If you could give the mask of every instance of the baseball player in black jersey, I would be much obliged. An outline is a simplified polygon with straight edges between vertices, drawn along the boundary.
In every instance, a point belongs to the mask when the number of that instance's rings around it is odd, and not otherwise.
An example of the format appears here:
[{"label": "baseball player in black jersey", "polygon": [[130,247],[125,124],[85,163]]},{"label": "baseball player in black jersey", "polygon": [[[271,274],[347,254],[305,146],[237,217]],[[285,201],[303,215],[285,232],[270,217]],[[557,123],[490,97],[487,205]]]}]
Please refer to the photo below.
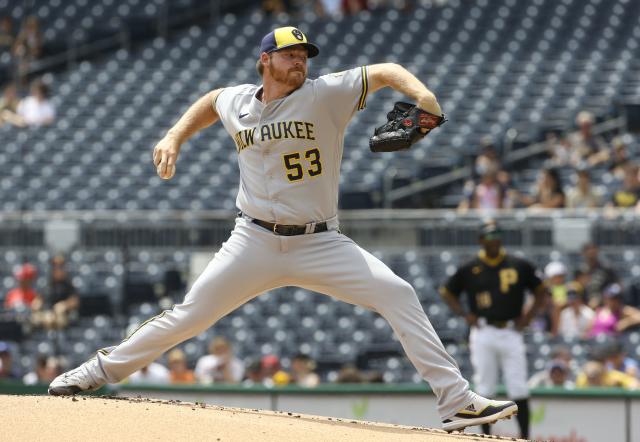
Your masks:
[{"label": "baseball player in black jersey", "polygon": [[[480,395],[494,395],[498,381],[498,374],[501,369],[509,398],[515,401],[519,408],[518,419],[522,438],[529,438],[529,418],[526,350],[521,330],[527,326],[546,301],[547,291],[534,266],[525,260],[509,254],[502,248],[501,233],[495,222],[489,222],[483,226],[480,235],[481,250],[478,256],[461,266],[440,289],[443,299],[456,314],[463,316],[471,327],[470,338],[470,350],[476,388]],[[526,294],[529,290],[535,297],[534,302],[525,309]],[[463,308],[460,297],[463,292],[467,294],[468,312]],[[484,434],[490,434],[489,424],[483,424]]]}]

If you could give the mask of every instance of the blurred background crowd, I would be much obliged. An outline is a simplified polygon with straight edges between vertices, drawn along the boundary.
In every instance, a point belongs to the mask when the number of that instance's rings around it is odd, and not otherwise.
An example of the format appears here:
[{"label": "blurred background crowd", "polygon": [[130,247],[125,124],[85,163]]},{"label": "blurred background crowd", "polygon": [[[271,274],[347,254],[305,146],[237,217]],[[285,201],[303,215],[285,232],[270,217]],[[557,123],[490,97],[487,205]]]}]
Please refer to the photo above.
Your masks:
[{"label": "blurred background crowd", "polygon": [[[583,247],[582,262],[572,271],[561,261],[551,261],[543,269],[546,284],[551,295],[545,309],[532,323],[530,333],[542,334],[550,339],[543,368],[531,375],[530,387],[576,388],[594,386],[636,389],[640,387],[640,375],[637,358],[628,354],[624,339],[637,341],[640,336],[640,287],[623,287],[614,269],[600,257],[596,244],[587,244]],[[203,384],[222,383],[269,386],[294,384],[305,387],[315,387],[321,382],[385,382],[384,370],[356,367],[356,359],[332,370],[316,371],[316,363],[308,353],[284,354],[245,354],[241,359],[234,352],[232,340],[223,336],[207,335],[212,337],[206,344],[207,353],[199,357],[195,351],[188,358],[183,349],[175,348],[164,357],[132,375],[126,382],[133,384]],[[46,383],[67,368],[70,362],[65,356],[64,349],[54,343],[61,341],[68,328],[95,322],[97,317],[89,315],[90,321],[79,322],[81,299],[67,270],[64,256],[56,255],[51,259],[47,283],[36,289],[38,269],[30,263],[21,264],[14,273],[15,286],[4,295],[3,309],[0,313],[4,332],[10,323],[32,334],[40,329],[53,345],[44,345],[45,353],[24,356],[30,360],[25,363],[13,364],[10,344],[0,341],[0,378],[22,379],[25,384]],[[134,333],[139,324],[132,321],[123,335]],[[34,369],[25,374],[24,368],[31,365]],[[167,299],[162,299],[158,306],[166,303]]]},{"label": "blurred background crowd", "polygon": [[0,81],[3,85],[3,91],[0,100],[0,125],[9,124],[19,127],[48,125],[54,122],[56,110],[48,98],[48,87],[42,79],[38,78],[30,79],[29,73],[33,64],[42,56],[43,38],[38,18],[32,15],[23,19],[18,30],[11,16],[0,16],[0,58],[4,69],[0,69]]}]

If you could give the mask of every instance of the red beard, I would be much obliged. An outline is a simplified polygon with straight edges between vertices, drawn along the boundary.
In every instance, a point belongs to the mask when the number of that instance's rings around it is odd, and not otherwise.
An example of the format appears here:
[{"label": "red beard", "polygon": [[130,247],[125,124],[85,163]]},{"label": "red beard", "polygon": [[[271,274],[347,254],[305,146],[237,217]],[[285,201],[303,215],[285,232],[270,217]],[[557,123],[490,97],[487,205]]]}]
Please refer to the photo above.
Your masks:
[{"label": "red beard", "polygon": [[[282,70],[275,68],[272,63],[269,63],[269,72],[273,79],[278,82],[286,84],[287,86],[296,87],[300,87],[304,82],[306,78],[306,73],[302,70],[296,69],[292,69],[286,72]],[[302,75],[298,74],[299,71]]]}]

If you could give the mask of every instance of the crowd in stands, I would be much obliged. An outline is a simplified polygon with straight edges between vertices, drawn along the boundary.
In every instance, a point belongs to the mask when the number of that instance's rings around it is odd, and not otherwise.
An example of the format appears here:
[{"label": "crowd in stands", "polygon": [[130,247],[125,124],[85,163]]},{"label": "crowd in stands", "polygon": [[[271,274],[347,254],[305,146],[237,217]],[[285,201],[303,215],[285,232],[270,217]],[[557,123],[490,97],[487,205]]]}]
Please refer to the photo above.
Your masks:
[{"label": "crowd in stands", "polygon": [[[189,364],[184,351],[178,346],[167,353],[165,366],[160,360],[153,362],[130,375],[121,383],[131,385],[188,385],[235,384],[245,386],[262,386],[270,388],[276,386],[293,385],[312,389],[320,384],[321,378],[315,370],[316,364],[308,355],[301,353],[294,355],[290,360],[288,370],[282,366],[280,357],[270,354],[245,363],[234,355],[232,344],[223,337],[217,337],[212,340],[210,347],[211,353],[200,357],[193,368]],[[64,356],[53,356],[41,354],[34,356],[34,370],[22,376],[13,363],[10,345],[0,340],[0,382],[4,380],[21,380],[26,385],[47,384],[66,369],[67,362]],[[382,382],[382,376],[378,373],[363,372],[351,365],[346,365],[333,380],[339,383],[357,383]]]},{"label": "crowd in stands", "polygon": [[[41,78],[30,79],[30,70],[34,62],[42,56],[42,34],[38,20],[34,15],[26,17],[20,30],[16,32],[10,16],[0,17],[0,59],[2,63],[0,75],[0,126],[7,123],[18,127],[50,125],[55,119],[55,109],[49,98],[49,88]],[[8,68],[2,70],[2,65]]]},{"label": "crowd in stands", "polygon": [[11,57],[10,65],[14,71],[14,76],[20,80],[24,79],[33,62],[37,60],[42,56],[43,42],[43,37],[37,17],[33,16],[27,16],[22,24],[21,29],[16,32],[12,18],[8,16],[0,17],[0,58],[7,54]]},{"label": "crowd in stands", "polygon": [[[209,353],[199,358],[195,366],[191,367],[183,350],[177,346],[166,354],[166,366],[159,361],[154,362],[134,373],[122,382],[130,384],[227,384],[260,385],[271,387],[291,384],[306,387],[316,387],[320,382],[320,377],[315,371],[315,362],[308,355],[300,353],[287,360],[288,370],[282,368],[280,356],[266,355],[254,360],[246,362],[235,356],[232,343],[221,335],[212,339],[208,346]],[[39,328],[51,331],[63,330],[76,321],[81,300],[67,270],[64,255],[56,255],[51,259],[47,289],[39,294],[34,287],[38,272],[35,266],[29,263],[22,264],[14,272],[15,286],[5,294],[1,312],[10,314],[33,330]],[[33,371],[21,374],[13,363],[10,345],[0,340],[0,382],[4,379],[22,380],[27,385],[48,383],[67,368],[68,363],[63,355],[34,355]],[[358,371],[355,367],[349,366],[335,378],[335,382],[381,382],[381,377]],[[136,333],[129,329],[127,334]]]},{"label": "crowd in stands", "polygon": [[[263,0],[263,10],[268,14],[275,14],[282,13],[295,14],[305,10],[312,11],[320,17],[336,17],[346,15],[352,15],[367,11],[375,12],[381,10],[395,9],[399,11],[409,12],[419,4],[421,0]],[[422,3],[442,3],[443,0],[435,1],[427,0]]]},{"label": "crowd in stands", "polygon": [[552,261],[544,268],[544,276],[551,295],[546,310],[533,322],[532,327],[568,342],[588,343],[585,347],[589,352],[588,361],[581,367],[576,365],[568,348],[561,345],[552,350],[546,369],[534,374],[530,380],[530,386],[573,388],[600,386],[634,389],[640,388],[640,375],[637,361],[627,355],[621,337],[629,331],[640,329],[640,306],[629,305],[625,299],[625,290],[619,281],[615,271],[600,258],[598,247],[590,242],[583,247],[582,262],[570,278],[570,273],[565,264],[559,261]]},{"label": "crowd in stands", "polygon": [[[640,167],[632,158],[627,141],[624,136],[615,137],[610,142],[593,133],[594,117],[590,112],[582,111],[576,117],[577,130],[565,136],[559,136],[553,132],[549,133],[545,141],[547,147],[548,157],[539,173],[536,183],[528,192],[518,190],[512,180],[511,171],[503,165],[498,151],[491,141],[485,139],[481,144],[479,154],[474,158],[472,178],[465,183],[464,196],[458,208],[462,212],[472,208],[487,211],[517,208],[544,209],[555,209],[630,208],[640,211]],[[612,178],[613,191],[608,194],[602,187],[594,183],[594,173],[608,172]],[[561,174],[562,170],[572,170],[571,183],[562,182]]]},{"label": "crowd in stands", "polygon": [[60,254],[51,259],[50,278],[47,291],[42,295],[36,292],[33,285],[37,275],[37,270],[32,264],[26,263],[19,267],[15,272],[16,287],[10,290],[4,298],[4,311],[14,312],[25,317],[31,326],[51,330],[64,329],[77,315],[79,304],[79,296],[65,267],[65,258]]},{"label": "crowd in stands", "polygon": [[619,281],[615,271],[599,257],[599,250],[595,244],[589,243],[584,246],[582,251],[583,261],[573,274],[573,279],[570,279],[570,273],[565,264],[559,261],[551,261],[543,270],[551,296],[546,310],[533,327],[568,340],[595,338],[601,335],[612,337],[618,336],[626,331],[640,326],[640,306],[628,305],[625,299],[625,289]]},{"label": "crowd in stands", "polygon": [[0,99],[0,126],[6,123],[19,127],[31,127],[46,126],[52,124],[55,119],[55,108],[49,98],[48,87],[41,79],[36,79],[31,83],[30,93],[22,98],[20,98],[15,83],[10,83],[6,85]]},{"label": "crowd in stands", "polygon": [[[551,296],[545,310],[532,323],[530,332],[542,332],[556,342],[580,343],[588,354],[588,359],[582,364],[577,363],[566,345],[559,345],[551,352],[545,369],[533,375],[530,380],[531,387],[550,387],[577,388],[593,386],[612,386],[630,389],[640,388],[640,373],[637,362],[625,352],[622,336],[640,328],[640,306],[629,304],[624,298],[629,289],[622,286],[615,271],[600,256],[598,248],[595,244],[585,244],[582,253],[582,260],[572,273],[561,261],[552,261],[544,267],[544,277]],[[267,354],[257,358],[240,359],[235,355],[232,342],[222,336],[216,336],[209,342],[208,353],[191,362],[181,347],[174,348],[162,359],[154,362],[134,373],[123,382],[130,384],[200,384],[205,385],[216,384],[259,385],[267,387],[293,385],[312,388],[320,384],[321,376],[316,371],[316,362],[306,354],[288,355]],[[33,265],[26,263],[17,268],[14,274],[17,285],[4,296],[4,310],[16,313],[32,327],[56,331],[65,329],[77,319],[80,300],[65,265],[65,259],[61,254],[51,258],[48,288],[41,293],[37,293],[33,283],[39,272]],[[66,368],[67,362],[63,356],[34,355],[33,371],[27,374],[19,373],[12,364],[10,346],[0,341],[0,378],[22,379],[25,384],[46,383]],[[376,372],[363,372],[348,363],[342,369],[322,380],[340,383],[360,383],[383,382],[383,374]],[[136,329],[130,329],[127,334],[135,333]]]},{"label": "crowd in stands", "polygon": [[558,388],[569,389],[593,387],[611,387],[635,390],[640,388],[640,378],[638,370],[638,362],[628,356],[624,348],[618,341],[610,340],[594,348],[587,362],[580,366],[575,362],[568,347],[561,345],[556,346],[551,353],[551,357],[544,370],[536,373],[529,379],[529,388]]}]

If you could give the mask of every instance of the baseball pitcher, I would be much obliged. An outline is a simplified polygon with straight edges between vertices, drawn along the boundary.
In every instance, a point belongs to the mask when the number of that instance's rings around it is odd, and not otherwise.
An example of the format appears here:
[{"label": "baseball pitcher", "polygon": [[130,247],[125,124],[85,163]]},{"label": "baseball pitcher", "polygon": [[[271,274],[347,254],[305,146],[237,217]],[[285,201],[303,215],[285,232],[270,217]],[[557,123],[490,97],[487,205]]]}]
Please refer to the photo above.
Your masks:
[{"label": "baseball pitcher", "polygon": [[67,395],[97,388],[106,383],[115,383],[154,360],[170,348],[202,332],[221,318],[261,293],[282,286],[298,286],[376,311],[389,322],[411,361],[436,394],[444,429],[451,431],[512,416],[517,412],[517,405],[510,401],[491,401],[471,391],[452,357],[447,354],[421,306],[413,288],[397,276],[384,264],[340,232],[338,228],[338,186],[345,128],[355,113],[365,108],[368,95],[388,86],[412,98],[418,104],[397,103],[387,116],[388,121],[376,130],[370,141],[371,151],[391,151],[408,148],[445,120],[435,96],[409,72],[395,63],[364,66],[312,79],[307,79],[307,60],[320,52],[298,28],[282,27],[271,32],[262,39],[257,66],[263,85],[246,84],[213,90],[195,102],[155,147],[152,157],[159,176],[167,180],[174,176],[181,147],[195,133],[220,121],[231,137],[237,151],[240,173],[240,184],[236,203],[240,212],[231,235],[195,282],[182,303],[145,322],[119,345],[99,350],[91,360],[55,379],[48,388],[51,395]]}]

